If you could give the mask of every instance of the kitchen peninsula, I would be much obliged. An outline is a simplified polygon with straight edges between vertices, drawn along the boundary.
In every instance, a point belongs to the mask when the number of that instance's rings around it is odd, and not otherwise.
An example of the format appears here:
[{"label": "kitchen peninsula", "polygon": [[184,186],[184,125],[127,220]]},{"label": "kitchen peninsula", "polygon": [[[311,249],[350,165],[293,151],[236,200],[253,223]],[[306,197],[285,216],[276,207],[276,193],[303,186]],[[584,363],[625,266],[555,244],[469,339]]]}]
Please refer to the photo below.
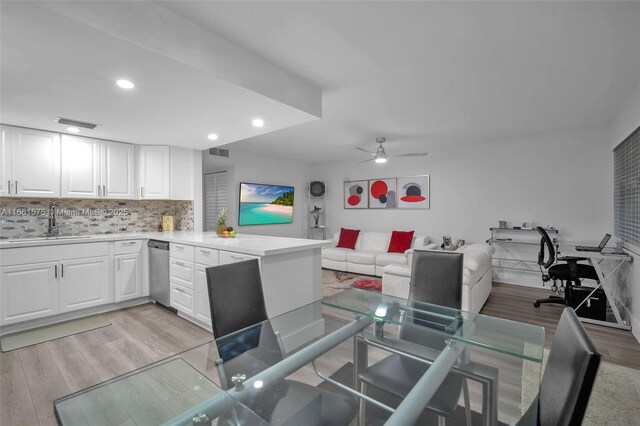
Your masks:
[{"label": "kitchen peninsula", "polygon": [[4,240],[0,243],[0,270],[1,288],[0,325],[3,334],[142,303],[149,301],[149,261],[146,242],[151,239],[169,242],[170,249],[169,260],[170,304],[181,316],[206,328],[211,327],[205,271],[207,267],[253,259],[259,260],[268,315],[273,317],[321,299],[321,247],[327,245],[324,241],[240,234],[235,238],[221,238],[211,232],[148,232],[144,233],[129,233]]}]

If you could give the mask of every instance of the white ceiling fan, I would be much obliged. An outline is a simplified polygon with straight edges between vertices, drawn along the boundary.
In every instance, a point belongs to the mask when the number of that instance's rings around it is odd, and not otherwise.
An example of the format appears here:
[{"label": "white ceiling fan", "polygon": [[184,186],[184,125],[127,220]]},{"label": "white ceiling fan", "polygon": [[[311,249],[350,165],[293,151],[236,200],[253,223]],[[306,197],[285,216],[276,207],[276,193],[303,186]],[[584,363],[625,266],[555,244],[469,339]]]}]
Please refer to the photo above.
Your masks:
[{"label": "white ceiling fan", "polygon": [[372,161],[376,163],[381,164],[386,163],[388,158],[412,157],[427,156],[428,152],[417,153],[413,153],[394,155],[387,155],[383,146],[383,144],[387,139],[384,137],[377,137],[376,141],[379,145],[375,152],[368,151],[362,148],[357,147],[355,148],[359,150],[367,153],[373,156],[373,158],[360,162],[361,163]]}]

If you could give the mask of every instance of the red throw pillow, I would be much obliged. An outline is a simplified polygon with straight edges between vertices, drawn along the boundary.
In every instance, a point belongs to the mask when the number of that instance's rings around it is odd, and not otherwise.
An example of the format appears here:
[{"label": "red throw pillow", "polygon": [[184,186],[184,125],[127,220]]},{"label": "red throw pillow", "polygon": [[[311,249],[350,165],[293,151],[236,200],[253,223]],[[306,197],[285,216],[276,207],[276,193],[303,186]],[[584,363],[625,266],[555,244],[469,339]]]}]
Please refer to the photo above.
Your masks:
[{"label": "red throw pillow", "polygon": [[414,231],[407,232],[401,231],[393,231],[391,237],[387,253],[403,253],[410,248],[414,233]]},{"label": "red throw pillow", "polygon": [[360,232],[360,230],[356,230],[341,228],[340,235],[338,243],[336,247],[343,248],[354,249]]}]

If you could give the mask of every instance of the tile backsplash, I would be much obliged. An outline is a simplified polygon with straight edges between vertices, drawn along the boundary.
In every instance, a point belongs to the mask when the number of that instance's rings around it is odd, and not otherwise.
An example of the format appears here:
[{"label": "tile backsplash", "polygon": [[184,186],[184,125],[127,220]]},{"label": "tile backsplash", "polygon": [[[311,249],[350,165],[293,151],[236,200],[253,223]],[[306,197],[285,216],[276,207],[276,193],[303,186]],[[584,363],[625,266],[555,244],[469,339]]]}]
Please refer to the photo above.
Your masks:
[{"label": "tile backsplash", "polygon": [[175,215],[175,231],[193,231],[193,201],[147,200],[104,200],[82,199],[41,199],[0,197],[0,239],[45,236],[47,231],[49,206],[51,202],[55,203],[57,216],[56,221],[60,235],[106,234],[126,232],[135,232],[156,231],[162,215]]}]

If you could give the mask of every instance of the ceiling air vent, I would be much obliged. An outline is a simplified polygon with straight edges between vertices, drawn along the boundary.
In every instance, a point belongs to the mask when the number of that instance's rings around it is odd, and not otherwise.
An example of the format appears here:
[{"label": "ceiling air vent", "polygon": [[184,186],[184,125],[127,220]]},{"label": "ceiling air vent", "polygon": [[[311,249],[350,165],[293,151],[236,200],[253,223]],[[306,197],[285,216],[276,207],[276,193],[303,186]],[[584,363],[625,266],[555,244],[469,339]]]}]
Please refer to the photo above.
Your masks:
[{"label": "ceiling air vent", "polygon": [[77,127],[90,129],[94,129],[99,126],[98,124],[83,122],[75,120],[59,117],[57,117],[53,120],[57,123],[63,125],[73,126]]},{"label": "ceiling air vent", "polygon": [[209,150],[209,154],[211,155],[225,157],[229,157],[229,151],[228,149],[218,148],[210,148]]}]

